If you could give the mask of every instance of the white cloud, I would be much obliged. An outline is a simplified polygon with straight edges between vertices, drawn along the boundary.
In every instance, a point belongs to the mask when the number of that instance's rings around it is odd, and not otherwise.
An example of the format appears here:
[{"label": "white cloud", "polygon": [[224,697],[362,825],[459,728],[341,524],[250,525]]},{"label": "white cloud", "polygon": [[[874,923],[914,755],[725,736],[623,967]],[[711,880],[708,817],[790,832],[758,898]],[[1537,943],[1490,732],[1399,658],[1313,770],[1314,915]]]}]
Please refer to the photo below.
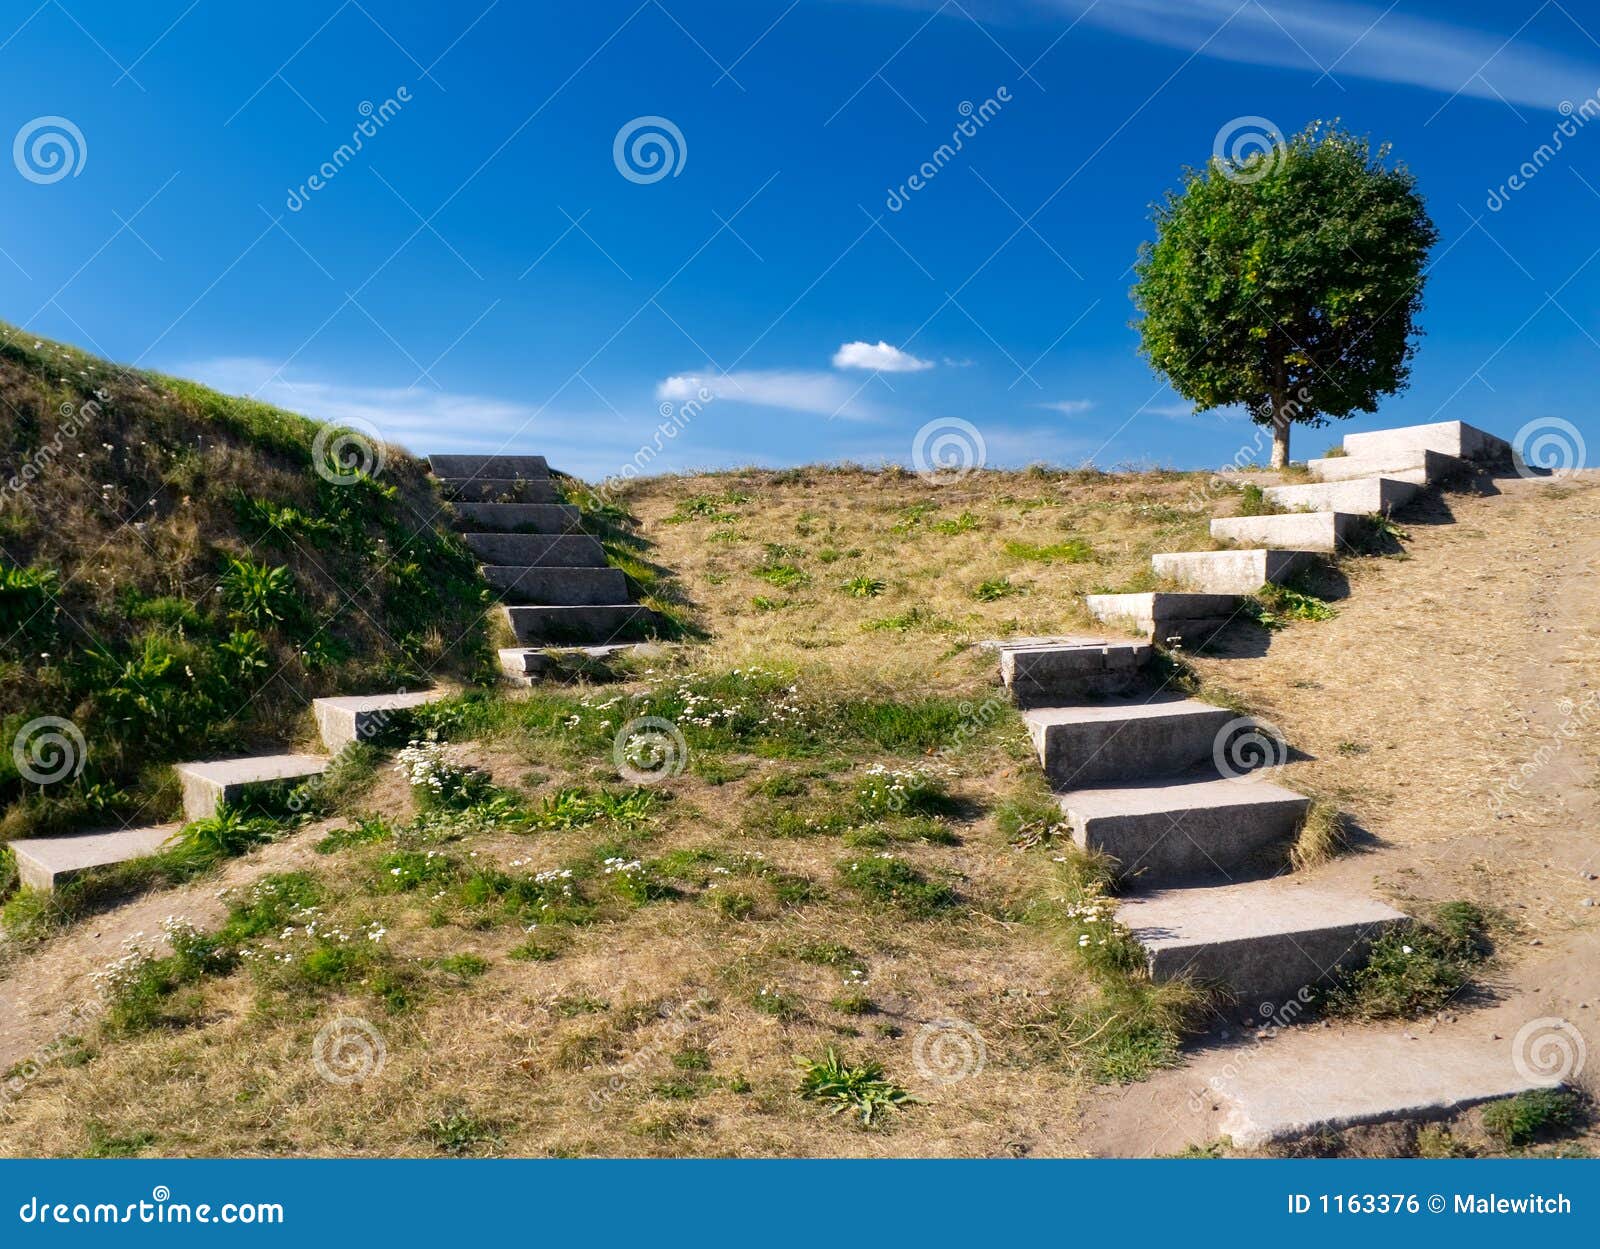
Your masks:
[{"label": "white cloud", "polygon": [[706,397],[829,417],[852,419],[875,419],[879,411],[861,395],[871,379],[858,383],[829,372],[798,370],[748,370],[722,374],[683,374],[670,376],[657,385],[657,400],[682,401]]},{"label": "white cloud", "polygon": [[415,387],[345,384],[286,370],[274,361],[255,357],[220,357],[174,365],[168,372],[196,380],[227,393],[244,395],[331,423],[368,422],[385,441],[399,444],[420,455],[444,451],[490,453],[504,451],[548,454],[557,467],[588,477],[610,472],[661,419],[653,407],[645,407],[632,425],[608,410],[588,412],[559,411],[487,395]]},{"label": "white cloud", "polygon": [[900,373],[921,371],[934,367],[933,363],[905,352],[881,340],[874,345],[860,340],[842,344],[833,357],[832,362],[835,368],[866,369],[889,373]]},{"label": "white cloud", "polygon": [[1065,415],[1075,415],[1090,411],[1095,405],[1095,401],[1088,399],[1072,399],[1035,404],[1034,406],[1055,411]]},{"label": "white cloud", "polygon": [[[1002,0],[997,7],[1014,13],[1065,12],[1080,20],[1140,39],[1223,60],[1302,70],[1316,78],[1328,70],[1334,78],[1355,77],[1424,88],[1438,92],[1554,109],[1564,99],[1576,104],[1600,87],[1600,72],[1593,63],[1534,43],[1535,36],[1563,38],[1574,47],[1585,44],[1559,6],[1552,6],[1544,22],[1530,29],[1481,30],[1460,22],[1393,11],[1394,6],[1338,0],[1271,0],[1267,3],[1208,0]],[[915,0],[923,9],[940,9],[940,0]],[[901,7],[907,0],[878,0]]]}]

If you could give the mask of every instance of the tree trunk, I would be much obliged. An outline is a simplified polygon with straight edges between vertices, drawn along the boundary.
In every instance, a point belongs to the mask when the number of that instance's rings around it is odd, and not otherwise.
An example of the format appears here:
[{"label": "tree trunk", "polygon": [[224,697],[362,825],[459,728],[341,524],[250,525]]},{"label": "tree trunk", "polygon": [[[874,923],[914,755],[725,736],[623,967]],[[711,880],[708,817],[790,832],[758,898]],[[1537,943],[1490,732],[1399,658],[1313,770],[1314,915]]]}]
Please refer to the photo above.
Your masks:
[{"label": "tree trunk", "polygon": [[1279,405],[1275,409],[1272,421],[1273,443],[1270,466],[1274,470],[1286,468],[1289,464],[1290,432],[1291,421],[1283,406]]}]

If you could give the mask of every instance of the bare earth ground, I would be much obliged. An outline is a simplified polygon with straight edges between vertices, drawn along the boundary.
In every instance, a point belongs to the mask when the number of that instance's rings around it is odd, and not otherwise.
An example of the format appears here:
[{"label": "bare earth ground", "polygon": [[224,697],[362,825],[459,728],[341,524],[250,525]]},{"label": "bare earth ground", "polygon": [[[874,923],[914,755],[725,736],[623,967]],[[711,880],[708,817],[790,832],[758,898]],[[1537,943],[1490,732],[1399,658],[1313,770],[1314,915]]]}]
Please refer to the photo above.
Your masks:
[{"label": "bare earth ground", "polygon": [[[745,786],[683,775],[649,852],[704,846],[765,853],[774,865],[820,884],[817,902],[783,909],[764,896],[749,920],[720,917],[709,890],[577,931],[555,962],[510,961],[522,931],[436,925],[367,890],[360,858],[311,855],[314,828],[227,865],[219,874],[81,923],[0,969],[0,1071],[83,1027],[71,1009],[94,996],[90,976],[173,913],[207,926],[221,915],[220,889],[315,862],[343,907],[386,922],[395,948],[414,963],[470,951],[490,965],[469,990],[431,995],[416,1013],[381,1023],[389,1064],[367,1085],[331,1087],[311,1070],[312,1035],[334,1013],[373,1014],[371,998],[298,1003],[254,995],[244,971],[203,987],[197,1023],[104,1044],[84,1066],[49,1065],[0,1115],[0,1153],[75,1153],[105,1148],[164,1153],[436,1153],[430,1124],[461,1115],[493,1128],[482,1149],[500,1153],[1035,1155],[1168,1152],[1217,1135],[1210,1109],[1182,1119],[1211,1062],[1236,1056],[1215,1036],[1185,1066],[1124,1090],[1096,1090],[1058,1054],[1041,1057],[1042,1013],[1081,992],[1063,952],[1041,929],[996,918],[1033,887],[1037,861],[1010,849],[987,813],[957,823],[958,845],[895,847],[936,879],[952,879],[973,906],[953,920],[914,921],[863,908],[831,886],[836,841],[755,839],[741,825]],[[1474,1002],[1409,1032],[1472,1030],[1507,1040],[1534,1013],[1569,1017],[1598,1045],[1595,942],[1596,846],[1595,723],[1543,764],[1495,819],[1488,801],[1595,687],[1600,647],[1600,482],[1559,485],[1506,481],[1492,497],[1452,494],[1408,517],[1410,558],[1351,561],[1352,590],[1337,619],[1278,632],[1264,653],[1199,658],[1205,677],[1240,692],[1302,752],[1283,779],[1343,806],[1365,830],[1367,850],[1314,873],[1412,905],[1465,897],[1503,909],[1519,923],[1488,976],[1502,1003],[1491,1017]],[[933,493],[921,484],[819,475],[784,486],[753,479],[728,518],[664,524],[686,498],[741,485],[731,477],[652,481],[628,501],[655,544],[649,556],[681,577],[710,631],[706,663],[789,663],[807,678],[905,695],[931,688],[979,701],[993,689],[993,661],[965,649],[982,636],[1082,631],[1080,593],[1137,578],[1151,550],[1204,548],[1203,527],[1187,515],[1194,479],[978,480]],[[881,1061],[925,1101],[883,1133],[857,1130],[793,1098],[793,1058],[834,1044]],[[946,1017],[971,1021],[988,1045],[983,1071],[946,1087],[918,1079],[912,1047],[920,1027]],[[1037,765],[1006,740],[961,760],[955,790],[985,811]],[[843,969],[796,962],[799,944],[832,941],[860,950],[875,1015],[840,1013]],[[484,860],[558,867],[592,832],[472,840]],[[467,758],[536,796],[554,785],[549,759],[466,747]],[[1095,546],[1093,563],[1002,554],[1003,541],[1047,544],[1082,535]],[[694,1098],[679,1100],[672,1054],[699,1046],[712,1063]],[[810,580],[779,588],[752,573],[764,560],[799,564]],[[749,1005],[768,983],[796,999],[794,1015],[776,1018]],[[410,800],[390,777],[366,805],[403,815]],[[975,600],[976,583],[1004,576],[1025,594]],[[882,578],[881,594],[859,599],[838,589],[854,575]],[[920,605],[934,616],[885,630],[865,626]],[[735,760],[752,782],[786,769],[780,761]],[[937,511],[906,526],[906,507],[932,497]],[[976,526],[933,531],[970,508]]]},{"label": "bare earth ground", "polygon": [[[1285,784],[1336,799],[1370,838],[1365,851],[1310,872],[1312,878],[1376,892],[1404,908],[1463,898],[1505,911],[1517,924],[1487,976],[1490,1002],[1468,1002],[1424,1022],[1286,1030],[1257,1040],[1254,1027],[1218,1036],[1186,1066],[1092,1099],[1082,1143],[1091,1153],[1164,1154],[1219,1136],[1224,1108],[1207,1083],[1227,1070],[1296,1071],[1315,1082],[1323,1046],[1360,1046],[1373,1033],[1400,1034],[1419,1048],[1471,1036],[1511,1057],[1512,1040],[1523,1025],[1537,1018],[1565,1018],[1584,1035],[1591,1061],[1575,1083],[1593,1093],[1600,1059],[1600,807],[1595,774],[1600,736],[1600,482],[1590,473],[1580,482],[1498,481],[1493,495],[1448,494],[1404,514],[1409,558],[1363,561],[1336,620],[1279,634],[1265,655],[1201,659],[1206,676],[1240,692],[1305,756],[1285,768]],[[1553,735],[1566,723],[1579,730],[1586,697],[1589,721],[1570,741]],[[1507,786],[1532,764],[1521,792]]]}]

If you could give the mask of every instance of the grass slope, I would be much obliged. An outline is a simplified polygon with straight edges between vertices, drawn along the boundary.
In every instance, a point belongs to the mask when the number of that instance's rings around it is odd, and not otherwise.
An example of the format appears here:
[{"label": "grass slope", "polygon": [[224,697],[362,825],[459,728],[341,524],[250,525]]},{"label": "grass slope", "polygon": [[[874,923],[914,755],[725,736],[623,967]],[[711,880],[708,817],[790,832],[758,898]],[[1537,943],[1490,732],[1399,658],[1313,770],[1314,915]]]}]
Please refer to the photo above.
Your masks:
[{"label": "grass slope", "polygon": [[[334,692],[369,692],[473,675],[487,663],[480,581],[465,547],[431,523],[438,510],[419,462],[391,447],[374,474],[317,473],[319,423],[189,383],[124,368],[0,325],[0,739],[0,838],[99,822],[154,822],[173,813],[167,761],[281,743],[305,732],[309,699]],[[82,771],[41,786],[20,775],[12,743],[41,716],[68,719],[83,738]],[[35,732],[24,736],[24,759],[36,743],[45,775],[62,766]]]}]

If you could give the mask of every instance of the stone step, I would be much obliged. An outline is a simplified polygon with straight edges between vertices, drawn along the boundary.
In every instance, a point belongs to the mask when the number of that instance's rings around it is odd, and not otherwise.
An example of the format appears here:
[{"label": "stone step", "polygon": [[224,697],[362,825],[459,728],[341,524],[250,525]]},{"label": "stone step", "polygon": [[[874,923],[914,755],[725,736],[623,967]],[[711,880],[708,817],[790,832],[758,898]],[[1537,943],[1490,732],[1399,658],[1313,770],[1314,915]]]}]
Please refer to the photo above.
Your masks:
[{"label": "stone step", "polygon": [[526,503],[457,503],[452,505],[458,521],[457,527],[480,532],[518,532],[542,534],[583,533],[580,510],[569,505]]},{"label": "stone step", "polygon": [[484,577],[499,593],[503,602],[511,604],[565,606],[576,605],[614,604],[628,599],[626,576],[616,568],[528,567],[488,565],[483,568]]},{"label": "stone step", "polygon": [[1156,554],[1151,557],[1155,574],[1204,593],[1224,595],[1251,595],[1268,583],[1281,583],[1315,563],[1319,555],[1307,550],[1247,549],[1224,551]]},{"label": "stone step", "polygon": [[636,640],[655,624],[654,612],[638,604],[621,603],[600,605],[547,606],[511,606],[503,609],[517,641],[524,645],[557,644],[603,644],[621,640]]},{"label": "stone step", "polygon": [[550,471],[545,456],[522,455],[443,454],[429,456],[430,470],[435,477],[448,480],[481,479],[548,478]]},{"label": "stone step", "polygon": [[441,491],[448,500],[464,502],[490,502],[532,504],[560,504],[565,501],[551,478],[478,478],[463,480],[447,479],[438,481]]},{"label": "stone step", "polygon": [[369,740],[382,734],[391,727],[403,727],[407,721],[405,713],[414,708],[450,696],[451,690],[433,689],[379,695],[330,697],[314,699],[312,706],[321,739],[330,754],[336,754],[353,742]]},{"label": "stone step", "polygon": [[1172,592],[1093,594],[1085,596],[1085,604],[1090,613],[1103,622],[1127,629],[1152,642],[1165,643],[1175,638],[1192,647],[1203,645],[1236,618],[1240,604],[1236,595]]},{"label": "stone step", "polygon": [[498,651],[499,664],[505,675],[517,683],[532,684],[535,678],[564,670],[579,670],[629,653],[652,654],[660,650],[660,644],[649,642],[624,642],[590,646],[527,648],[505,648]]},{"label": "stone step", "polygon": [[1218,738],[1237,717],[1233,711],[1192,699],[1163,694],[1150,697],[1121,697],[1083,705],[1029,708],[1022,713],[1048,778],[1058,790],[1142,780],[1152,776],[1181,774],[1210,762],[1215,756]]},{"label": "stone step", "polygon": [[1461,474],[1471,469],[1468,461],[1427,449],[1400,449],[1388,454],[1355,456],[1351,455],[1309,459],[1305,465],[1313,477],[1324,482],[1355,479],[1365,477],[1388,476],[1422,485],[1431,485]]},{"label": "stone step", "polygon": [[1185,978],[1222,985],[1236,997],[1243,1016],[1271,1015],[1266,1003],[1280,1004],[1307,989],[1329,982],[1340,971],[1362,962],[1373,940],[1407,917],[1384,903],[1362,895],[1302,883],[1292,875],[1238,884],[1166,889],[1130,896],[1118,907],[1117,918],[1146,950],[1152,977],[1159,982]]},{"label": "stone step", "polygon": [[1061,795],[1060,804],[1078,846],[1107,855],[1116,861],[1119,875],[1136,879],[1142,887],[1217,878],[1236,879],[1268,857],[1267,852],[1287,847],[1297,833],[1311,804],[1309,797],[1256,777],[1227,778],[1208,771],[1131,784],[1076,790]]},{"label": "stone step", "polygon": [[1354,512],[1321,511],[1213,519],[1209,524],[1212,538],[1244,545],[1302,551],[1335,552],[1347,548],[1354,540],[1365,517]]},{"label": "stone step", "polygon": [[1026,638],[987,642],[982,645],[999,653],[1001,679],[1021,707],[1030,707],[1130,692],[1153,653],[1151,645],[1112,639],[1070,635],[1050,638]]},{"label": "stone step", "polygon": [[1563,1082],[1517,1071],[1510,1040],[1492,1041],[1486,1034],[1462,1035],[1423,1028],[1390,1030],[1302,1029],[1280,1035],[1226,1062],[1201,1064],[1195,1083],[1203,1076],[1223,1112],[1215,1134],[1228,1136],[1238,1148],[1249,1148],[1362,1125],[1436,1120],[1451,1117],[1481,1104],[1541,1089],[1559,1088]]},{"label": "stone step", "polygon": [[1511,461],[1512,447],[1504,440],[1458,420],[1344,435],[1343,446],[1350,456],[1366,458],[1391,455],[1402,451],[1431,450],[1443,455],[1485,463]]},{"label": "stone step", "polygon": [[550,535],[495,533],[467,533],[462,535],[463,540],[472,552],[487,565],[527,567],[574,567],[603,568],[607,566],[604,550],[598,540],[589,535]]},{"label": "stone step", "polygon": [[1270,486],[1263,489],[1264,496],[1275,504],[1290,510],[1301,509],[1316,512],[1351,512],[1363,515],[1375,513],[1388,514],[1412,499],[1420,490],[1418,483],[1385,476],[1355,479],[1349,481]]},{"label": "stone step", "polygon": [[254,790],[289,787],[322,774],[330,763],[328,757],[300,754],[289,754],[197,762],[174,765],[182,787],[184,816],[187,822],[212,817],[223,803],[237,804],[249,797]]},{"label": "stone step", "polygon": [[14,854],[20,883],[26,887],[49,892],[87,869],[120,863],[157,853],[182,826],[165,825],[50,837],[13,840],[9,844]]}]

